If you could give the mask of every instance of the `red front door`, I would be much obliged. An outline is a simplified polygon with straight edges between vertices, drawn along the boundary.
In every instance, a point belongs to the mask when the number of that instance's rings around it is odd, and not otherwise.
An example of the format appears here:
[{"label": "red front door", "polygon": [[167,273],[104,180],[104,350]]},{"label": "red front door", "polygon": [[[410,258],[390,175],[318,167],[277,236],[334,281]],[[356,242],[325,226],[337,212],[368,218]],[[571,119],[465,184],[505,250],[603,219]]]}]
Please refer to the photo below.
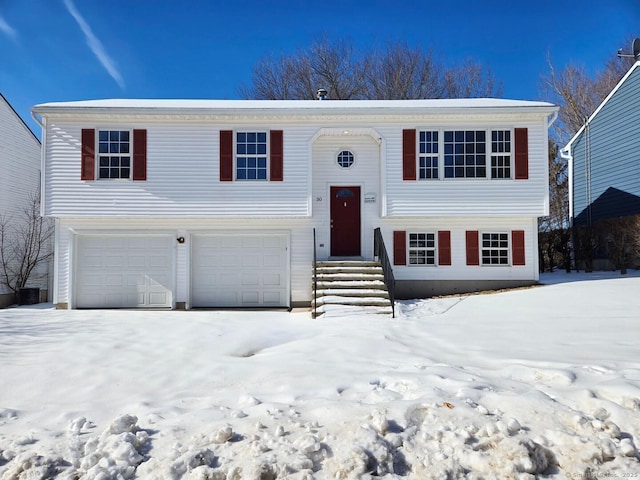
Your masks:
[{"label": "red front door", "polygon": [[330,188],[331,200],[330,208],[331,226],[331,256],[360,256],[361,252],[360,203],[360,187],[354,186],[333,186]]}]

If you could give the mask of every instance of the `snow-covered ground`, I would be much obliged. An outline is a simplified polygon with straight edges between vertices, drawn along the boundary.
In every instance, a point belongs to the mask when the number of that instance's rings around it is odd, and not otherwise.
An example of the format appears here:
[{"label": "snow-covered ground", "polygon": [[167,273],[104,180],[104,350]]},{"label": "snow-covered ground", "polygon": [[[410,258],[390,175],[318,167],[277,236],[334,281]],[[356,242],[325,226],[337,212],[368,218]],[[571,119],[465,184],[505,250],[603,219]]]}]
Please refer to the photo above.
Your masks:
[{"label": "snow-covered ground", "polygon": [[413,479],[640,478],[640,273],[632,272],[622,278],[619,273],[544,275],[545,286],[490,294],[399,302],[397,319],[368,315],[333,316],[312,320],[309,312],[251,311],[59,311],[47,305],[0,310],[0,479],[305,479],[408,478]]}]

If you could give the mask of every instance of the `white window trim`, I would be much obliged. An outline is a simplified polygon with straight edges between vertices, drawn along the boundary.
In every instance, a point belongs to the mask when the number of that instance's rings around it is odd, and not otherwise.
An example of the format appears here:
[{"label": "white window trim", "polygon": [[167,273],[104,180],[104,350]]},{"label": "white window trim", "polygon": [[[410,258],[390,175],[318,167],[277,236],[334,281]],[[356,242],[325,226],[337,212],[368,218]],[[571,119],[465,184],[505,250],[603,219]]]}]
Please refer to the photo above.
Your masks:
[{"label": "white window trim", "polygon": [[[242,128],[244,129],[233,130],[233,175],[234,181],[243,182],[270,182],[270,131],[263,128]],[[245,179],[237,178],[238,166],[237,137],[237,133],[265,133],[266,137],[266,178],[262,179]],[[245,154],[241,157],[246,157],[250,155]]]},{"label": "white window trim", "polygon": [[[132,181],[133,177],[134,156],[134,149],[133,128],[126,128],[114,126],[108,127],[95,127],[94,163],[95,167],[95,177],[96,181],[121,182],[127,182]],[[104,156],[104,154],[101,155],[99,151],[100,137],[100,131],[117,131],[121,132],[125,131],[129,132],[129,144],[130,150],[128,155],[130,158],[130,169],[128,178],[102,178],[100,175],[100,156]],[[114,156],[110,154],[105,154],[108,156]]]},{"label": "white window trim", "polygon": [[[512,260],[511,256],[512,246],[511,232],[502,230],[492,230],[490,231],[479,231],[479,259],[481,267],[488,267],[492,268],[499,267],[512,267]],[[489,235],[493,234],[506,235],[507,241],[507,245],[506,249],[507,253],[507,264],[488,264],[483,262],[483,237],[484,233]]]},{"label": "white window trim", "polygon": [[[496,126],[482,128],[470,126],[442,127],[416,127],[416,180],[423,182],[446,181],[475,181],[473,180],[505,181],[514,180],[515,171],[514,156],[515,127],[511,125],[502,127]],[[445,178],[444,151],[444,131],[485,131],[486,176],[482,177],[459,177]],[[510,178],[492,178],[491,165],[493,153],[492,150],[492,131],[510,131],[511,142],[511,148],[509,153],[510,161]],[[438,178],[420,178],[420,132],[438,132],[438,152],[437,156],[438,166]]]},{"label": "white window trim", "polygon": [[[335,152],[334,156],[335,160],[334,165],[341,171],[353,169],[356,166],[357,162],[357,156],[353,149],[346,147],[342,148],[340,148]],[[349,152],[353,157],[353,162],[349,167],[345,167],[341,166],[338,162],[338,156],[343,152]]]},{"label": "white window trim", "polygon": [[[433,231],[407,231],[406,238],[406,265],[410,267],[438,267],[438,237],[437,232]],[[433,235],[434,241],[434,246],[432,249],[427,247],[423,248],[413,248],[413,250],[424,250],[426,251],[433,250],[434,254],[434,263],[432,264],[424,263],[426,264],[414,264],[410,263],[411,253],[412,247],[410,246],[411,242],[411,234],[418,234]]]}]

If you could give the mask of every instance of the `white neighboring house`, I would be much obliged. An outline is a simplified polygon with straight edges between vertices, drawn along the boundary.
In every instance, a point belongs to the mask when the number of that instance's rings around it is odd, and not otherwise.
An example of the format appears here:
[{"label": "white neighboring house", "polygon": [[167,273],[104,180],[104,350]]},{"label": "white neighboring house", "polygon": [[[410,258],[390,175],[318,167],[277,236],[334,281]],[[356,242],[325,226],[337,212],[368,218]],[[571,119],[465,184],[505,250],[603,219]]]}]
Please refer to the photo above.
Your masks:
[{"label": "white neighboring house", "polygon": [[[19,221],[22,212],[27,204],[29,196],[35,194],[40,184],[41,154],[41,145],[39,140],[0,92],[0,215],[4,216],[12,221]],[[40,288],[42,298],[46,299],[48,284],[47,267],[33,273],[27,286]],[[0,307],[5,307],[16,302],[14,294],[5,286],[0,283]]]},{"label": "white neighboring house", "polygon": [[60,308],[149,307],[180,308],[258,306],[291,307],[311,304],[315,230],[317,259],[374,257],[374,230],[379,227],[392,260],[397,299],[532,284],[538,280],[537,218],[548,214],[548,128],[557,115],[557,107],[549,103],[498,99],[367,101],[132,100],[114,99],[40,104],[32,109],[43,125],[44,165],[43,214],[56,219],[56,242],[53,302]]}]

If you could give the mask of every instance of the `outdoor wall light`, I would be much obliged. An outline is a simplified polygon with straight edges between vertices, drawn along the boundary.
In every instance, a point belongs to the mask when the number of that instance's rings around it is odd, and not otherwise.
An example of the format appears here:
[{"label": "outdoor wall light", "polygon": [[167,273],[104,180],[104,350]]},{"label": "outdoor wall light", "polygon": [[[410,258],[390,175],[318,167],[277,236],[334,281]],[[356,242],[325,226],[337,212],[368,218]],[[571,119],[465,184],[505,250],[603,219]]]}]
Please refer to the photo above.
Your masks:
[{"label": "outdoor wall light", "polygon": [[176,239],[179,244],[184,244],[185,242],[185,238],[181,236]]}]

